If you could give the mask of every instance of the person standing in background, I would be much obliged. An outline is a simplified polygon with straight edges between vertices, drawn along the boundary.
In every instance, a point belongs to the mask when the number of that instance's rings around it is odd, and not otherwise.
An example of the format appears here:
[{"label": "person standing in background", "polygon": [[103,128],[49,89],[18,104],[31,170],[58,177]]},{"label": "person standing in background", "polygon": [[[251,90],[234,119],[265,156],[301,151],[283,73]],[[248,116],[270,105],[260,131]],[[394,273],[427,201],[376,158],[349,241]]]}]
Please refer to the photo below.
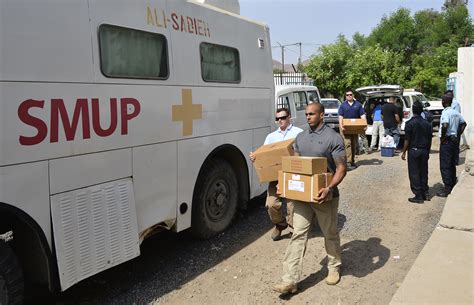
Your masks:
[{"label": "person standing in background", "polygon": [[402,151],[401,159],[406,161],[406,154],[408,151],[408,171],[411,189],[415,196],[407,200],[413,203],[422,203],[426,200],[429,200],[428,189],[428,164],[429,156],[432,140],[432,128],[431,123],[421,117],[423,110],[423,106],[419,101],[415,101],[412,106],[413,116],[411,119],[406,122],[404,144]]},{"label": "person standing in background", "polygon": [[[372,116],[373,121],[372,128],[371,151],[376,151],[374,150],[380,151],[381,149],[381,139],[384,134],[384,129],[382,117],[382,104],[380,99],[378,99],[375,108],[373,109]],[[378,150],[376,145],[378,140]]]},{"label": "person standing in background", "polygon": [[467,124],[461,114],[451,107],[452,98],[449,94],[442,97],[443,108],[444,106],[445,108],[442,113],[440,121],[440,149],[439,151],[440,167],[441,174],[444,185],[444,189],[436,194],[441,197],[448,197],[457,181],[456,174],[455,156],[458,151],[459,140]]},{"label": "person standing in background", "polygon": [[398,107],[395,105],[396,97],[390,96],[388,103],[384,104],[381,111],[384,129],[384,135],[389,135],[393,137],[396,147],[398,147],[400,136],[399,126],[401,122],[399,111]]}]

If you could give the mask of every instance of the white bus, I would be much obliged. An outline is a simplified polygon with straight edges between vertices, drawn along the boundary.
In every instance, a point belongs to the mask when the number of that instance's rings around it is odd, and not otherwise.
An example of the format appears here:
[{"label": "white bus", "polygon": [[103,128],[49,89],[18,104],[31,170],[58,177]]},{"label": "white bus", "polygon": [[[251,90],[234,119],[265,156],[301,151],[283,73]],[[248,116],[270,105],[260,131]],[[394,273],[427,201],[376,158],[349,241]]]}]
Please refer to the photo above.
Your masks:
[{"label": "white bus", "polygon": [[235,13],[193,0],[158,0],[136,1],[78,0],[61,1],[1,0],[0,6],[0,225],[0,304],[20,304],[23,296],[31,295],[31,287],[46,287],[50,290],[65,290],[83,279],[138,256],[140,242],[162,228],[179,232],[189,228],[196,237],[207,238],[224,230],[230,223],[237,208],[244,207],[250,198],[264,191],[264,185],[259,184],[247,155],[262,143],[270,131],[274,108],[274,91],[269,31],[266,25],[246,19]]}]

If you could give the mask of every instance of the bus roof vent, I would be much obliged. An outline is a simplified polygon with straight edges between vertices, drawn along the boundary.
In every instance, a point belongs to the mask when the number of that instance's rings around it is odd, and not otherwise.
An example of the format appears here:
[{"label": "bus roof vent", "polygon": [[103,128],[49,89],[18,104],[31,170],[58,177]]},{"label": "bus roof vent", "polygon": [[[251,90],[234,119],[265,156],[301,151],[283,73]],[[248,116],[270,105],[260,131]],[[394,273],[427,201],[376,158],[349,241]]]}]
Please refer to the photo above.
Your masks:
[{"label": "bus roof vent", "polygon": [[196,0],[197,2],[206,4],[211,5],[230,12],[241,15],[240,14],[240,7],[239,0]]}]

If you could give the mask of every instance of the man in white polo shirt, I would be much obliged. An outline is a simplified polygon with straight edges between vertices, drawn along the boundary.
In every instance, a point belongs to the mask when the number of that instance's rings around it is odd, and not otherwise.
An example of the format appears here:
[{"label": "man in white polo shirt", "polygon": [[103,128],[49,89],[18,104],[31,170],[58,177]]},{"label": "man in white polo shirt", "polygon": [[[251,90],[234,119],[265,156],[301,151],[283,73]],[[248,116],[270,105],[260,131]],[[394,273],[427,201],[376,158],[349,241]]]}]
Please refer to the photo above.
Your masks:
[{"label": "man in white polo shirt", "polygon": [[[287,217],[283,217],[282,204],[282,200],[276,194],[277,188],[276,190],[277,180],[269,183],[267,194],[266,205],[271,220],[275,227],[272,232],[271,237],[275,242],[281,238],[281,232],[289,226],[292,227],[293,209],[293,204],[287,204]],[[291,117],[287,108],[279,108],[276,112],[275,122],[278,124],[279,128],[273,132],[267,135],[264,145],[282,141],[294,138],[303,130],[291,124]],[[250,159],[253,163],[255,160],[255,155],[250,153]]]}]

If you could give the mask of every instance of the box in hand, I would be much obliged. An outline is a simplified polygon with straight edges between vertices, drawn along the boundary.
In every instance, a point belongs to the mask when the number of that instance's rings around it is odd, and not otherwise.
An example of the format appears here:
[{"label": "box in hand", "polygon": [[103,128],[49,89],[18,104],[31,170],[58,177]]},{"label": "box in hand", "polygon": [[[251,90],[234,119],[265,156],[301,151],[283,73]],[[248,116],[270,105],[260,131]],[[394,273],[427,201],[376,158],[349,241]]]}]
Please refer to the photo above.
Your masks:
[{"label": "box in hand", "polygon": [[343,119],[344,133],[345,134],[365,134],[365,128],[367,127],[367,123],[366,119],[362,119],[358,118],[360,119]]},{"label": "box in hand", "polygon": [[331,182],[333,177],[332,173],[326,173],[311,175],[298,174],[279,171],[278,174],[278,185],[280,196],[289,199],[312,203],[318,202],[315,199],[318,195],[320,189],[328,186]]},{"label": "box in hand", "polygon": [[278,172],[282,167],[282,156],[290,156],[294,155],[293,142],[294,144],[295,139],[290,139],[283,141],[274,143],[261,146],[253,153],[256,158],[254,164],[257,175],[259,179],[260,183],[269,182],[278,180]]},{"label": "box in hand", "polygon": [[282,171],[289,173],[296,173],[310,175],[325,173],[327,172],[327,158],[323,157],[311,157],[293,156],[288,157],[282,157]]}]

